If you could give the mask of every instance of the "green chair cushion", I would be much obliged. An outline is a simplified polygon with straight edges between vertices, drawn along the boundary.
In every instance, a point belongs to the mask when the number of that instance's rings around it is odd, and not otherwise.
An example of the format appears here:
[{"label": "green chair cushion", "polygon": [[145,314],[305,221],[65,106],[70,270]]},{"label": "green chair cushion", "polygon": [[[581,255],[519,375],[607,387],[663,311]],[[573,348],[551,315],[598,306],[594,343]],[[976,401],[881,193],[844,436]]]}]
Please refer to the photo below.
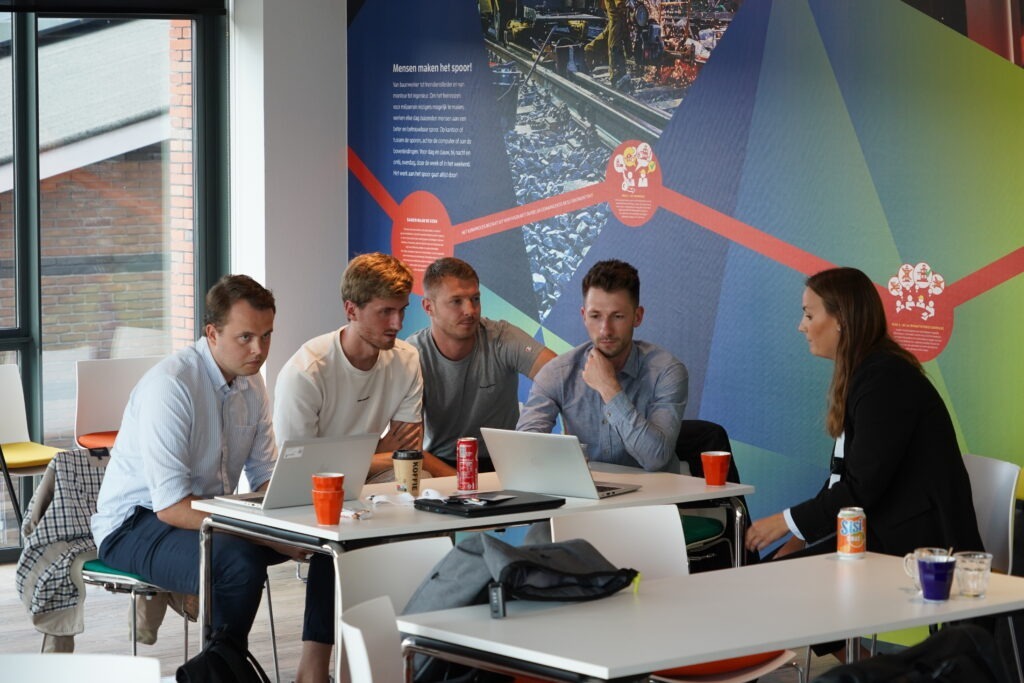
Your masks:
[{"label": "green chair cushion", "polygon": [[88,561],[83,564],[83,571],[87,571],[107,574],[115,576],[119,576],[134,580],[143,583],[151,583],[139,575],[113,568],[98,559],[94,559]]},{"label": "green chair cushion", "polygon": [[686,515],[681,515],[684,532],[684,536],[688,545],[699,542],[705,541],[721,535],[724,531],[724,525],[718,520],[702,516]]}]

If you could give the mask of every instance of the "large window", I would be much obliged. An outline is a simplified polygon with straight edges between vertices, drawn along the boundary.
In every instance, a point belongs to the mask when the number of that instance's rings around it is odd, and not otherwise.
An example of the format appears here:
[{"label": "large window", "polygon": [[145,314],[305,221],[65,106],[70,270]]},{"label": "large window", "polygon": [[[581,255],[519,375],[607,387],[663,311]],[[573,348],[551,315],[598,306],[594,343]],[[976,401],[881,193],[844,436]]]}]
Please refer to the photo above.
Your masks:
[{"label": "large window", "polygon": [[79,359],[166,354],[175,340],[191,340],[193,330],[192,173],[192,44],[190,20],[86,20],[75,24],[65,35],[40,45],[38,52],[39,90],[41,282],[43,361],[44,434],[47,444],[61,446],[72,444],[75,399],[74,366]]},{"label": "large window", "polygon": [[[226,197],[194,195],[197,186],[217,194],[218,183],[196,183],[196,178],[224,178],[223,146],[224,96],[204,97],[204,88],[222,87],[223,37],[207,43],[211,24],[223,20],[215,14],[176,17],[139,15],[60,17],[0,14],[0,362],[19,363],[25,380],[33,438],[55,447],[74,445],[75,363],[80,359],[162,355],[195,339],[196,295],[223,267],[219,239],[225,224],[212,236],[203,227],[209,217],[225,214]],[[9,500],[0,500],[0,547],[18,542]],[[15,152],[15,140],[30,140],[39,165]],[[26,26],[32,27],[28,40],[17,39]],[[205,272],[195,267],[202,261],[213,261]]]},{"label": "large window", "polygon": [[[11,162],[13,151],[13,112],[11,104],[12,84],[12,61],[10,57],[11,27],[11,14],[0,12],[0,331],[11,330],[17,327],[16,288],[15,267],[14,216],[12,196],[9,190],[12,186]],[[0,364],[16,360],[0,348]]]}]

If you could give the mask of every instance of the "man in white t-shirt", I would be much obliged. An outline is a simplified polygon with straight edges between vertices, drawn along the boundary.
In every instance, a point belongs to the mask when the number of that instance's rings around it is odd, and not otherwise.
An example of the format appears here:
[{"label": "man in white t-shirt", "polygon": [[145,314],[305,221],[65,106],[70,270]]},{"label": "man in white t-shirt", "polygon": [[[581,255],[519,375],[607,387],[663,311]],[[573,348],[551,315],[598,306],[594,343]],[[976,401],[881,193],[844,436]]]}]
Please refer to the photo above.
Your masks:
[{"label": "man in white t-shirt", "polygon": [[[364,433],[384,434],[378,443],[369,479],[385,480],[392,472],[391,453],[399,449],[421,449],[423,440],[422,407],[422,378],[417,350],[396,337],[403,324],[413,280],[411,270],[397,258],[381,253],[370,253],[352,259],[341,278],[341,291],[347,324],[337,330],[315,337],[303,345],[280,371],[275,388],[274,427],[279,444],[289,439],[350,435]],[[332,643],[316,634],[333,633],[332,624],[311,623],[307,618],[303,630],[303,650],[296,682],[327,681]],[[310,562],[309,581],[333,583],[331,562],[325,555],[314,555]],[[424,453],[424,468],[434,476],[455,475],[455,470],[428,453]]]},{"label": "man in white t-shirt", "polygon": [[[397,337],[402,326],[412,286],[412,273],[406,265],[388,254],[372,253],[358,256],[350,262],[342,277],[341,292],[348,323],[339,329],[316,337],[305,343],[289,360],[279,373],[275,390],[274,424],[278,445],[289,439],[344,436],[363,433],[387,433],[379,440],[369,479],[386,477],[391,468],[391,451],[405,448],[420,449],[422,445],[422,377],[417,350]],[[429,454],[425,454],[424,468],[435,476],[452,475],[455,471]]]}]

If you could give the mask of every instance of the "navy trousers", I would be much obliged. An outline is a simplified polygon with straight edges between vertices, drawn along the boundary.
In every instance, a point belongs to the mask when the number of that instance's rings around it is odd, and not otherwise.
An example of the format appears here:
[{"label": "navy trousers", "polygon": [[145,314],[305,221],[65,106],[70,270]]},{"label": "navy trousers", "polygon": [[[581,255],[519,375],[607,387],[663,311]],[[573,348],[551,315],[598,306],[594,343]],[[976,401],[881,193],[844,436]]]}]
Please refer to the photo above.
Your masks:
[{"label": "navy trousers", "polygon": [[[112,567],[140,575],[155,584],[175,592],[197,595],[199,587],[199,532],[170,526],[162,521],[150,510],[138,506],[133,514],[114,532],[104,539],[99,550],[99,558]],[[214,629],[224,626],[235,637],[245,644],[260,603],[267,567],[286,561],[286,557],[267,547],[227,534],[215,534],[212,570],[212,625]],[[322,567],[314,579],[313,563],[307,585],[306,614],[302,639],[326,643],[334,643],[333,606],[333,572],[328,559],[325,573]]]}]

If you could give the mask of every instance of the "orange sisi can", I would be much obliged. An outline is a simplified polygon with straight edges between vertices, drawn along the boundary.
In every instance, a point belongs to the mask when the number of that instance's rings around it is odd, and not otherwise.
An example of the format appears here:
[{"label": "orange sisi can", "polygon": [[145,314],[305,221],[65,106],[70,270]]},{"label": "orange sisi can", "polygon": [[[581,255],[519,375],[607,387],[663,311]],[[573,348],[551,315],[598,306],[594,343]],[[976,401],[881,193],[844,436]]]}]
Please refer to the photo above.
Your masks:
[{"label": "orange sisi can", "polygon": [[837,553],[840,558],[855,559],[863,558],[866,552],[866,515],[861,507],[846,507],[841,509],[837,517]]}]

